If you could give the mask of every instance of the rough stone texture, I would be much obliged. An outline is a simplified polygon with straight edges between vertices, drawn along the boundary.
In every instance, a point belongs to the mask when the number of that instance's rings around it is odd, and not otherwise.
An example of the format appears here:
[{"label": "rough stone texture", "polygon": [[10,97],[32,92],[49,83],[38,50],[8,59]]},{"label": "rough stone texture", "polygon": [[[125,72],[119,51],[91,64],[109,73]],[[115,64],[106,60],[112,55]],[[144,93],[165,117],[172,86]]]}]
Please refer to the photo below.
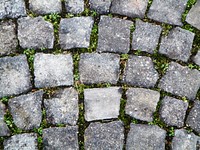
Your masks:
[{"label": "rough stone texture", "polygon": [[41,0],[43,1],[39,0],[29,0],[29,9],[33,12],[37,14],[46,14],[57,13],[61,13],[62,9],[61,2],[61,0]]},{"label": "rough stone texture", "polygon": [[42,112],[41,108],[43,93],[43,91],[39,91],[32,93],[24,95],[23,95],[10,99],[8,103],[9,107],[9,110],[13,118],[13,120],[16,126],[21,129],[26,130],[30,130],[39,127],[42,119]]},{"label": "rough stone texture", "polygon": [[159,51],[160,53],[165,55],[170,58],[187,62],[190,56],[193,42],[194,36],[195,34],[187,30],[181,29],[183,28],[176,27],[170,31],[169,35],[167,36],[162,37],[162,38]]},{"label": "rough stone texture", "polygon": [[88,48],[90,44],[90,36],[92,29],[94,21],[93,21],[92,17],[72,17],[74,18],[62,19],[61,19],[59,32],[60,44],[61,48],[64,49],[81,48]]},{"label": "rough stone texture", "polygon": [[39,88],[48,87],[61,86],[65,86],[72,85],[73,83],[73,62],[71,54],[60,54],[56,55],[50,54],[37,53],[36,55],[35,53],[34,66],[35,84],[36,87]]},{"label": "rough stone texture", "polygon": [[142,20],[137,19],[136,22],[136,28],[134,32],[133,31],[132,45],[132,49],[137,50],[145,51],[152,54],[156,48],[158,44],[160,35],[161,35],[162,27],[158,25],[156,25],[146,22],[140,21]]},{"label": "rough stone texture", "polygon": [[175,126],[179,127],[179,128],[184,126],[184,122],[186,113],[188,107],[188,103],[181,100],[176,99],[171,97],[165,96],[161,103],[160,110],[160,117],[163,122],[169,126]]},{"label": "rough stone texture", "polygon": [[44,106],[46,110],[47,120],[48,123],[55,124],[65,124],[76,125],[76,123],[78,119],[78,112],[79,114],[78,105],[78,95],[77,91],[73,88],[64,88],[66,89],[61,89],[55,92],[53,96],[49,99],[45,99],[44,102]]},{"label": "rough stone texture", "polygon": [[111,13],[127,16],[133,18],[144,18],[148,3],[148,0],[138,0],[140,1],[136,0],[113,0],[111,8]]},{"label": "rough stone texture", "polygon": [[93,53],[83,53],[85,54],[81,54],[79,64],[80,81],[85,84],[103,83],[107,83],[116,84],[119,78],[120,70],[120,56],[116,54],[102,53],[103,54]]},{"label": "rough stone texture", "polygon": [[4,150],[38,150],[37,145],[38,145],[37,140],[37,134],[33,133],[23,133],[25,134],[20,134],[14,135],[8,139],[4,141]]},{"label": "rough stone texture", "polygon": [[156,107],[160,97],[160,93],[159,92],[147,89],[139,88],[130,88],[126,93],[127,101],[125,109],[126,113],[135,118],[143,121],[147,121],[149,122],[153,121],[153,114],[156,110]]},{"label": "rough stone texture", "polygon": [[200,66],[200,49],[198,52],[193,59],[193,60],[196,64]]},{"label": "rough stone texture", "polygon": [[83,12],[84,10],[84,0],[65,0],[65,6],[67,13],[78,14]]},{"label": "rough stone texture", "polygon": [[158,86],[160,88],[167,92],[171,93],[175,95],[181,96],[181,97],[185,96],[189,98],[191,100],[195,99],[196,94],[200,86],[200,73],[199,71],[194,69],[192,70],[187,67],[182,66],[177,63],[173,62],[171,62],[167,71],[165,75],[162,77]]},{"label": "rough stone texture", "polygon": [[68,126],[66,127],[58,127],[48,128],[43,130],[43,138],[44,150],[77,150],[79,149],[78,142],[78,127],[76,126]]},{"label": "rough stone texture", "polygon": [[131,128],[128,134],[126,146],[126,149],[129,150],[165,150],[165,143],[166,131],[162,129],[155,125],[145,125],[135,124],[131,124],[130,126]]},{"label": "rough stone texture", "polygon": [[6,55],[16,52],[16,50],[18,43],[17,36],[15,32],[16,28],[15,24],[11,21],[1,21],[0,24],[0,55]]},{"label": "rough stone texture", "polygon": [[11,18],[16,18],[24,16],[26,16],[26,11],[25,4],[24,0],[1,0],[0,5],[0,19]]},{"label": "rough stone texture", "polygon": [[90,8],[91,10],[95,10],[97,13],[102,14],[108,14],[110,12],[110,8],[112,0],[89,0]]},{"label": "rough stone texture", "polygon": [[122,95],[119,87],[112,87],[108,88],[103,88],[85,89],[84,92],[84,96],[85,114],[85,119],[88,121],[98,120],[105,119],[117,118],[119,114],[120,106],[120,99]]},{"label": "rough stone texture", "polygon": [[30,74],[26,56],[24,55],[18,55],[20,56],[10,57],[6,57],[0,58],[0,98],[6,96],[16,95],[21,93],[26,92],[31,89],[32,86],[30,80]]},{"label": "rough stone texture", "polygon": [[91,123],[85,132],[85,143],[84,145],[86,150],[98,149],[105,150],[121,150],[123,149],[124,137],[124,130],[123,123],[120,121],[113,121],[115,122],[105,123]]},{"label": "rough stone texture", "polygon": [[180,130],[175,130],[175,135],[172,141],[172,150],[197,150],[197,145],[196,147],[198,139],[198,138],[194,133],[188,134],[186,130],[182,129],[178,129]]},{"label": "rough stone texture", "polygon": [[183,25],[181,19],[182,21],[182,14],[184,13],[186,6],[188,0],[153,0],[153,2],[149,10],[148,15],[147,13],[148,18],[152,19],[156,21],[165,23],[169,24],[182,26]]},{"label": "rough stone texture", "polygon": [[124,76],[123,81],[124,82],[128,84],[133,86],[148,87],[154,87],[159,77],[158,73],[157,72],[154,67],[153,63],[150,57],[142,56],[133,56],[132,54],[128,60],[126,67]]},{"label": "rough stone texture", "polygon": [[9,136],[10,134],[10,132],[5,122],[4,121],[4,116],[6,112],[5,113],[6,108],[4,104],[0,101],[0,136]]},{"label": "rough stone texture", "polygon": [[19,43],[22,48],[28,48],[37,49],[46,48],[51,49],[53,48],[54,40],[54,30],[53,26],[50,22],[46,21],[40,16],[39,17],[33,18],[27,17],[18,19],[18,35]]},{"label": "rough stone texture", "polygon": [[134,24],[130,21],[117,18],[113,18],[106,16],[101,16],[100,21],[98,28],[98,42],[97,51],[100,52],[111,52],[124,53],[128,53],[128,52],[130,48],[130,30],[132,24]]}]

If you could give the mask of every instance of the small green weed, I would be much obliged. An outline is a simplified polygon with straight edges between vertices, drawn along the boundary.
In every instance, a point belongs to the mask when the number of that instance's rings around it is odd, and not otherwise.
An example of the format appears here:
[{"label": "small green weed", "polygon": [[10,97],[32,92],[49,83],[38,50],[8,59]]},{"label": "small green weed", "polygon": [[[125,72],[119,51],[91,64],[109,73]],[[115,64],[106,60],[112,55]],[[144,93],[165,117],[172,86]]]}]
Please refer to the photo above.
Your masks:
[{"label": "small green weed", "polygon": [[36,53],[34,49],[26,49],[26,51],[25,49],[23,53],[27,56],[27,57],[29,65],[30,70],[33,72],[34,68],[33,64],[34,66],[34,57],[35,53]]},{"label": "small green weed", "polygon": [[162,35],[167,36],[172,28],[173,28],[173,26],[168,24],[162,23],[162,29],[163,27],[162,34]]}]

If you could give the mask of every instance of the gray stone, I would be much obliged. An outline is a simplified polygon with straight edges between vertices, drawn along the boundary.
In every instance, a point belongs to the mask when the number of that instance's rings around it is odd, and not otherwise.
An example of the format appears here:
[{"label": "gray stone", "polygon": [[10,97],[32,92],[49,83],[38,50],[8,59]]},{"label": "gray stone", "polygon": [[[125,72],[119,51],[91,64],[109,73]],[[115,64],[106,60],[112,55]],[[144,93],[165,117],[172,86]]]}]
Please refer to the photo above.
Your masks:
[{"label": "gray stone", "polygon": [[111,52],[124,53],[128,53],[128,52],[130,48],[130,29],[133,22],[129,21],[130,20],[125,20],[117,18],[113,18],[106,16],[101,16],[99,25],[98,30],[98,42],[97,51],[100,52]]},{"label": "gray stone", "polygon": [[91,9],[96,11],[97,13],[102,14],[108,14],[110,12],[110,8],[112,0],[89,0],[90,8]]},{"label": "gray stone", "polygon": [[16,52],[16,50],[18,43],[17,36],[15,32],[16,29],[16,25],[11,21],[4,21],[0,22],[0,55],[6,55]]},{"label": "gray stone", "polygon": [[165,150],[165,143],[166,131],[160,128],[156,125],[149,125],[131,124],[130,127],[131,127],[129,132],[128,135],[126,145],[126,149],[129,150]]},{"label": "gray stone", "polygon": [[142,56],[137,56],[131,55],[128,60],[125,71],[125,73],[123,78],[123,82],[127,83],[128,84],[133,86],[148,87],[154,87],[159,77],[159,75],[156,70],[155,71],[154,65],[150,57]]},{"label": "gray stone", "polygon": [[14,135],[8,139],[4,141],[4,150],[38,150],[37,145],[38,145],[37,140],[37,134],[33,133],[23,133],[25,134],[20,134]]},{"label": "gray stone", "polygon": [[148,15],[147,13],[148,18],[152,19],[156,21],[165,23],[169,24],[182,26],[183,25],[181,19],[182,21],[182,14],[184,13],[186,6],[188,0],[153,0],[153,2],[149,10]]},{"label": "gray stone", "polygon": [[18,55],[20,56],[10,57],[6,57],[0,58],[0,98],[5,96],[9,96],[21,94],[21,93],[29,91],[32,87],[30,79],[30,75],[29,68],[27,61],[27,59],[25,55]]},{"label": "gray stone", "polygon": [[84,96],[85,114],[85,119],[88,121],[98,120],[107,119],[118,118],[120,107],[120,100],[122,95],[119,87],[111,87],[109,88],[103,88],[85,89],[84,92]]},{"label": "gray stone", "polygon": [[49,87],[62,86],[66,86],[73,85],[73,62],[71,54],[60,54],[56,55],[50,54],[38,53],[35,55],[34,64],[34,68],[35,82],[35,86],[38,88]]},{"label": "gray stone", "polygon": [[55,124],[65,124],[76,125],[78,118],[79,109],[78,104],[78,92],[73,88],[64,88],[66,89],[61,89],[55,92],[53,96],[49,99],[45,99],[44,102],[44,106],[46,110],[47,120],[48,123]]},{"label": "gray stone", "polygon": [[179,128],[184,126],[184,122],[186,114],[186,112],[188,107],[188,103],[181,100],[176,99],[171,97],[166,96],[161,102],[160,111],[160,117],[163,122],[169,126],[175,126],[179,127]]},{"label": "gray stone", "polygon": [[179,27],[176,27],[170,31],[169,35],[167,36],[162,37],[161,44],[160,43],[159,53],[163,54],[172,59],[175,59],[180,60],[186,62],[187,62],[191,54],[191,52],[193,41],[195,34],[187,30],[185,30]]},{"label": "gray stone", "polygon": [[84,10],[84,0],[65,0],[65,6],[67,13],[78,14],[83,12]]},{"label": "gray stone", "polygon": [[43,1],[39,0],[29,0],[29,9],[33,12],[37,14],[46,14],[57,13],[61,13],[62,9],[61,2],[61,0],[41,0]]},{"label": "gray stone", "polygon": [[22,48],[28,48],[37,49],[46,48],[51,49],[53,48],[54,40],[54,30],[53,26],[50,22],[46,21],[40,16],[39,17],[33,18],[27,17],[18,19],[18,35],[19,43]]},{"label": "gray stone", "polygon": [[146,22],[140,21],[142,20],[137,19],[136,22],[136,28],[134,32],[133,31],[132,45],[132,49],[137,50],[145,51],[152,54],[156,48],[158,44],[160,35],[161,35],[162,27],[158,25],[156,25]]},{"label": "gray stone", "polygon": [[194,100],[198,90],[200,86],[200,73],[198,70],[194,69],[192,70],[187,67],[182,66],[177,63],[173,62],[171,62],[168,69],[166,73],[161,79],[159,83],[158,87],[165,91],[173,94],[179,96],[184,97],[185,95],[188,99],[193,100]]},{"label": "gray stone", "polygon": [[193,60],[196,64],[200,66],[200,49],[195,56],[194,58],[193,56]]},{"label": "gray stone", "polygon": [[42,112],[41,108],[43,93],[43,91],[39,91],[32,93],[24,95],[23,95],[10,99],[8,103],[9,107],[9,110],[13,118],[13,120],[16,126],[21,129],[26,130],[30,130],[39,127],[42,119]]},{"label": "gray stone", "polygon": [[0,19],[11,18],[16,18],[24,16],[26,16],[26,9],[24,0],[1,0],[0,5]]},{"label": "gray stone", "polygon": [[120,56],[116,54],[104,53],[100,54],[96,53],[85,53],[80,55],[79,67],[80,81],[85,84],[92,84],[97,83],[95,84],[102,83],[106,83],[117,84],[119,78],[120,70]]},{"label": "gray stone", "polygon": [[105,123],[91,123],[87,129],[86,128],[84,139],[85,137],[85,143],[84,145],[86,150],[98,149],[105,150],[121,150],[123,149],[124,137],[124,130],[123,123],[120,121],[113,121],[115,122]]},{"label": "gray stone", "polygon": [[68,126],[66,127],[58,127],[48,128],[43,130],[43,142],[44,150],[77,150],[79,149],[78,142],[78,127],[76,126]]},{"label": "gray stone", "polygon": [[147,89],[139,88],[129,88],[126,93],[127,101],[125,109],[126,113],[126,114],[130,115],[130,116],[143,121],[147,121],[149,122],[153,121],[153,114],[156,110],[157,104],[159,100],[160,96],[160,94],[159,92]]},{"label": "gray stone", "polygon": [[148,0],[138,0],[140,1],[136,0],[113,0],[111,7],[111,13],[127,16],[133,18],[144,18],[148,3]]},{"label": "gray stone", "polygon": [[88,48],[90,44],[90,36],[92,29],[94,21],[93,21],[92,17],[72,17],[74,18],[62,19],[61,19],[59,32],[60,44],[61,48],[64,49],[81,48]]},{"label": "gray stone", "polygon": [[5,113],[6,108],[4,104],[0,101],[0,137],[3,136],[9,136],[10,134],[10,132],[5,122],[4,121],[4,116],[6,112]]}]

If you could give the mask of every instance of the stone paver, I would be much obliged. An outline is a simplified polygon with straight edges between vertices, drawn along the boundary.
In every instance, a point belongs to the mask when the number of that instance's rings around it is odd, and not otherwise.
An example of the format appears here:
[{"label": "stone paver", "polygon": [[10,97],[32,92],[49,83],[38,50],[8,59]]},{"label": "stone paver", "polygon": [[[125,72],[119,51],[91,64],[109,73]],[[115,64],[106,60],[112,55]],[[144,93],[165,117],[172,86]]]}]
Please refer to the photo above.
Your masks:
[{"label": "stone paver", "polygon": [[148,18],[152,19],[156,21],[165,23],[175,25],[181,26],[183,25],[181,19],[182,21],[182,14],[184,13],[186,6],[188,0],[153,0],[153,2],[149,10],[148,15],[147,13]]},{"label": "stone paver", "polygon": [[19,134],[11,136],[10,138],[4,141],[4,150],[38,150],[37,145],[38,147],[37,138],[37,134],[33,133],[26,133],[22,134]]},{"label": "stone paver", "polygon": [[115,122],[105,123],[91,123],[87,129],[86,128],[84,139],[85,137],[85,143],[84,145],[86,150],[96,149],[107,150],[121,150],[123,149],[124,137],[124,130],[123,123],[120,121],[113,121]]},{"label": "stone paver", "polygon": [[127,16],[133,18],[144,18],[148,3],[148,0],[138,0],[140,1],[136,0],[113,0],[112,3],[111,9],[111,13]]},{"label": "stone paver", "polygon": [[186,62],[187,62],[191,54],[191,52],[193,41],[195,34],[187,30],[185,30],[179,27],[176,27],[170,31],[169,35],[167,36],[162,37],[161,43],[160,46],[159,53],[163,54],[172,59],[180,60]]},{"label": "stone paver", "polygon": [[29,91],[31,88],[32,87],[30,79],[30,74],[26,56],[24,55],[18,55],[20,56],[10,57],[4,57],[0,58],[0,98],[5,96],[9,96],[21,94],[21,93]]},{"label": "stone paver", "polygon": [[21,129],[26,130],[30,130],[39,127],[42,119],[42,111],[41,107],[42,103],[43,91],[39,91],[32,93],[24,95],[23,95],[10,99],[8,103],[9,107],[9,110],[13,118],[13,120],[16,126]]},{"label": "stone paver", "polygon": [[47,150],[66,150],[77,150],[79,149],[78,144],[78,127],[76,126],[68,126],[66,127],[58,127],[48,128],[43,130],[43,141],[44,149]]},{"label": "stone paver", "polygon": [[18,35],[19,43],[22,48],[27,48],[38,49],[45,48],[52,49],[54,44],[54,30],[53,25],[49,22],[45,21],[40,15],[39,17],[33,18],[27,17],[18,19]]},{"label": "stone paver", "polygon": [[127,114],[135,118],[143,121],[147,121],[149,122],[153,121],[153,114],[156,110],[156,107],[160,97],[160,93],[159,92],[147,89],[139,88],[129,88],[126,93],[127,101],[125,109],[126,113]]},{"label": "stone paver", "polygon": [[171,62],[168,69],[166,73],[161,79],[159,84],[158,87],[165,91],[181,97],[185,96],[191,100],[194,100],[196,96],[198,90],[200,86],[200,72],[194,69],[192,70],[187,67],[181,66],[180,64],[173,62]]},{"label": "stone paver", "polygon": [[6,108],[4,104],[0,101],[0,136],[9,136],[10,134],[10,133],[9,129],[4,121],[4,116],[6,112],[5,113],[6,109]]},{"label": "stone paver", "polygon": [[65,2],[65,6],[67,13],[78,14],[83,12],[84,10],[84,0],[64,0]]},{"label": "stone paver", "polygon": [[57,13],[61,13],[62,9],[61,2],[61,0],[41,0],[43,1],[39,0],[29,0],[29,9],[33,12],[37,14],[46,14]]},{"label": "stone paver", "polygon": [[47,120],[48,123],[53,124],[65,124],[76,125],[76,123],[78,119],[79,108],[78,107],[78,95],[77,91],[73,88],[64,88],[66,89],[61,89],[55,92],[53,96],[49,99],[45,99],[44,102],[44,106],[46,110]]},{"label": "stone paver", "polygon": [[74,18],[62,19],[61,19],[59,32],[60,44],[61,48],[64,49],[81,48],[88,48],[90,44],[90,36],[94,22],[92,17],[72,17]]},{"label": "stone paver", "polygon": [[157,72],[154,67],[153,63],[150,57],[142,56],[137,56],[131,55],[128,60],[126,67],[125,72],[123,79],[123,83],[124,82],[128,84],[133,86],[148,87],[154,87],[159,77],[158,73]]},{"label": "stone paver", "polygon": [[166,131],[162,129],[155,125],[145,125],[135,124],[131,124],[130,127],[131,127],[129,132],[128,135],[126,145],[126,149],[129,150],[165,150],[165,143]]},{"label": "stone paver", "polygon": [[133,31],[132,45],[132,49],[137,50],[139,50],[147,52],[152,54],[156,48],[158,44],[160,35],[161,35],[162,27],[158,25],[156,25],[146,22],[140,21],[142,20],[137,19],[136,22],[136,28],[134,32]]},{"label": "stone paver", "polygon": [[120,71],[120,56],[116,54],[102,53],[103,54],[93,53],[85,53],[80,55],[79,67],[80,81],[85,84],[92,84],[97,83],[95,84],[102,83],[108,83],[115,84],[118,82]]},{"label": "stone paver", "polygon": [[179,127],[179,128],[184,126],[184,122],[186,114],[186,112],[188,107],[188,103],[181,100],[176,99],[171,97],[166,96],[161,102],[160,111],[160,117],[163,122],[169,126],[175,126]]},{"label": "stone paver", "polygon": [[193,61],[198,65],[200,66],[200,49],[194,57],[193,56]]},{"label": "stone paver", "polygon": [[113,18],[106,16],[101,16],[98,28],[98,42],[97,51],[100,52],[109,52],[124,53],[128,53],[130,49],[130,30],[132,24],[134,23],[128,20],[125,20],[117,18]]},{"label": "stone paver", "polygon": [[34,66],[35,84],[36,87],[39,88],[47,87],[62,86],[68,86],[73,84],[73,62],[71,54],[61,54],[55,55],[51,54],[37,53],[36,55],[35,53]]},{"label": "stone paver", "polygon": [[100,14],[108,14],[110,12],[110,8],[112,0],[89,0],[90,8],[90,9],[95,11]]},{"label": "stone paver", "polygon": [[120,107],[120,99],[122,95],[119,87],[112,87],[108,88],[103,88],[85,89],[84,92],[84,96],[85,114],[85,119],[88,121],[99,120],[103,119],[107,119],[118,118]]}]

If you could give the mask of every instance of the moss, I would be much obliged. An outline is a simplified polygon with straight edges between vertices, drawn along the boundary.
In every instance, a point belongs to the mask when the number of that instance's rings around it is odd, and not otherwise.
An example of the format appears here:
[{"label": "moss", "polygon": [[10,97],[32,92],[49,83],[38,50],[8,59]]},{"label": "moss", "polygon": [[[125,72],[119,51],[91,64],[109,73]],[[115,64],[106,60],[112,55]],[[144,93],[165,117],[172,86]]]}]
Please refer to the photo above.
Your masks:
[{"label": "moss", "polygon": [[168,24],[162,23],[162,25],[161,25],[163,29],[162,32],[162,34],[163,36],[167,36],[172,28],[173,28],[173,26]]},{"label": "moss", "polygon": [[27,56],[27,58],[30,70],[33,74],[34,70],[34,56],[36,52],[34,49],[26,49],[26,51],[25,49],[23,53]]}]

